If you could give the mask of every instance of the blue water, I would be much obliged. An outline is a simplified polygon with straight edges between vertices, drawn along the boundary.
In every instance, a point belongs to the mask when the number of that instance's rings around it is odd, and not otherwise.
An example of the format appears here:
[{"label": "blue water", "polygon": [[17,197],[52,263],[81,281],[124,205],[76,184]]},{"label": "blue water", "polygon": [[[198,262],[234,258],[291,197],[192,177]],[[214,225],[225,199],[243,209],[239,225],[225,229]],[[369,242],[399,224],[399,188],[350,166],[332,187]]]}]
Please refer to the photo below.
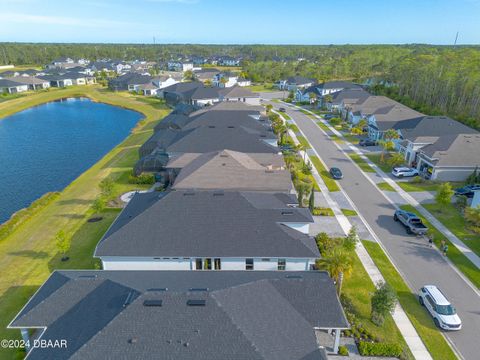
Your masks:
[{"label": "blue water", "polygon": [[0,120],[0,223],[4,222],[16,211],[27,206],[47,192],[62,190],[77,177],[95,163],[126,137],[142,116],[140,113],[100,103],[96,103],[86,98],[72,98],[36,106]]}]

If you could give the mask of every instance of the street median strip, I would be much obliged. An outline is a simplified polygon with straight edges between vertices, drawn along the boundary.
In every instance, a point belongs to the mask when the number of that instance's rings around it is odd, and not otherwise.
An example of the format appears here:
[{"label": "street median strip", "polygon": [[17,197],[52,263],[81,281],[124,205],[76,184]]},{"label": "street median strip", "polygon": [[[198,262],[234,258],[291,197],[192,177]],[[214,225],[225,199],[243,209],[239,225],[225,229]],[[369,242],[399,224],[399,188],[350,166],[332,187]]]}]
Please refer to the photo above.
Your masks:
[{"label": "street median strip", "polygon": [[336,182],[336,181],[331,178],[329,173],[326,169],[323,164],[318,157],[314,156],[310,156],[310,159],[320,175],[324,182],[327,188],[330,192],[340,191],[340,190]]}]

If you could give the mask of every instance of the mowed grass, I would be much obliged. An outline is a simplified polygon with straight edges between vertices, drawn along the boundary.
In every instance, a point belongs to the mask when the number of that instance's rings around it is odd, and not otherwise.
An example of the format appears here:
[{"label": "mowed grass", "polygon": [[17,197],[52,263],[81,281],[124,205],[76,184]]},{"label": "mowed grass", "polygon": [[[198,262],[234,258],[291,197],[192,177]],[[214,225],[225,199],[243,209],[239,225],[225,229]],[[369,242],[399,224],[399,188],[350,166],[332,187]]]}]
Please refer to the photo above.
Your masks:
[{"label": "mowed grass", "polygon": [[424,308],[419,303],[416,295],[412,293],[409,288],[383,251],[379,244],[368,241],[362,241],[365,247],[384,277],[386,281],[393,287],[397,294],[399,302],[409,318],[430,353],[434,359],[443,360],[453,360],[457,358],[447,342],[435,325],[432,319]]},{"label": "mowed grass", "polygon": [[377,183],[377,187],[384,191],[389,191],[394,192],[396,191],[391,185],[386,182],[380,182],[382,183]]},{"label": "mowed grass", "polygon": [[353,153],[349,153],[348,156],[363,170],[361,171],[367,172],[374,173],[375,171],[364,159],[360,157],[360,155]]},{"label": "mowed grass", "polygon": [[413,206],[409,205],[404,205],[400,207],[404,210],[415,213],[423,222],[429,229],[429,232],[433,234],[434,238],[434,242],[436,246],[440,248],[441,244],[440,243],[443,238],[448,245],[448,249],[447,256],[466,277],[478,288],[480,288],[480,272],[476,266],[462,253],[439,231],[418,212]]},{"label": "mowed grass", "polygon": [[340,190],[335,180],[331,177],[329,172],[326,169],[323,164],[318,157],[314,156],[310,156],[310,159],[325,183],[325,184],[330,192],[339,191],[341,191]]},{"label": "mowed grass", "polygon": [[366,154],[367,158],[368,158],[375,164],[384,172],[387,173],[391,172],[392,168],[391,166],[386,163],[387,160],[389,155],[387,153],[384,157],[384,161],[382,163],[381,160],[381,154],[375,153],[371,153],[373,154]]},{"label": "mowed grass", "polygon": [[306,149],[310,149],[311,147],[308,141],[304,136],[298,135],[296,136],[301,145]]},{"label": "mowed grass", "polygon": [[[0,242],[0,264],[2,264],[2,273],[0,277],[0,338],[17,339],[21,336],[18,330],[6,330],[7,325],[35,291],[47,278],[53,270],[60,268],[77,268],[82,269],[98,267],[98,262],[91,257],[96,244],[118,213],[119,209],[107,209],[101,215],[104,220],[94,223],[87,223],[88,218],[92,215],[91,205],[99,193],[99,184],[105,177],[111,177],[115,182],[115,196],[127,191],[146,188],[146,186],[128,184],[128,177],[135,162],[138,158],[138,148],[148,136],[152,134],[150,123],[156,123],[168,113],[168,109],[151,101],[140,101],[138,97],[127,93],[113,93],[96,86],[86,86],[46,92],[8,101],[0,104],[0,111],[3,116],[46,101],[73,96],[88,96],[94,100],[125,107],[143,113],[144,117],[126,140],[113,149],[98,162],[81,175],[62,191],[56,199],[46,205]],[[55,244],[55,234],[63,229],[72,240],[72,246],[69,252],[70,260],[62,263]],[[14,358],[23,354],[10,350],[0,349],[0,359]]]},{"label": "mowed grass", "polygon": [[254,84],[250,86],[246,87],[247,88],[251,90],[253,92],[278,92],[279,90],[278,88],[274,87],[272,83],[265,83],[261,84]]},{"label": "mowed grass", "polygon": [[452,204],[446,205],[441,205],[434,203],[432,204],[423,204],[422,206],[424,207],[441,222],[461,240],[475,252],[480,257],[480,234],[476,234],[470,231],[464,217],[457,208]]},{"label": "mowed grass", "polygon": [[330,131],[329,127],[326,125],[321,121],[317,121],[316,123],[322,130],[328,134]]},{"label": "mowed grass", "polygon": [[384,325],[380,327],[376,326],[371,320],[371,297],[375,291],[375,287],[364,268],[357,255],[354,252],[352,257],[353,263],[353,270],[350,276],[345,279],[342,288],[342,293],[350,299],[355,309],[355,314],[363,326],[367,330],[382,342],[391,343],[398,343],[408,350],[406,343],[391,316],[389,315],[386,317]]},{"label": "mowed grass", "polygon": [[349,209],[341,209],[342,213],[346,216],[357,216],[358,214],[355,210]]}]

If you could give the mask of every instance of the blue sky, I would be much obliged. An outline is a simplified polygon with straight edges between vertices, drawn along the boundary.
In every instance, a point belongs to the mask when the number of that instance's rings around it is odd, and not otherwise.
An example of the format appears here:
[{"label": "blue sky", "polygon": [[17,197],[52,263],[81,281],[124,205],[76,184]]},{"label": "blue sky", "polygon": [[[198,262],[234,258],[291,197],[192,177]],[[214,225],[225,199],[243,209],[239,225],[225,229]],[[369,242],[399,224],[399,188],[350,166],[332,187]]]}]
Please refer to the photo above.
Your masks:
[{"label": "blue sky", "polygon": [[335,44],[414,43],[453,44],[456,32],[460,32],[458,44],[478,44],[480,37],[480,0],[275,0],[85,0],[81,1],[59,0],[0,0],[0,41],[47,42],[113,42],[152,43],[154,35],[157,43],[282,44]]}]

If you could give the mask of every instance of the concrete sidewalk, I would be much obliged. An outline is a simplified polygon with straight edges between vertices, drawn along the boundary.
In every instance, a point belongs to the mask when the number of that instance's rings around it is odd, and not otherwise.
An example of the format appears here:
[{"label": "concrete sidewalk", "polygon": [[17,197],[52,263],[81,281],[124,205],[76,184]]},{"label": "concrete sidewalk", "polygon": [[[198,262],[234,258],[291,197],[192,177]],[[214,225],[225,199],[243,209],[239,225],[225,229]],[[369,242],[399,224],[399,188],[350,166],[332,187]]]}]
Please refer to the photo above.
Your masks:
[{"label": "concrete sidewalk", "polygon": [[[393,318],[399,330],[404,338],[414,357],[418,360],[433,360],[413,325],[408,318],[401,305],[397,303],[393,314]],[[312,166],[312,174],[316,181],[328,205],[333,211],[337,220],[345,235],[349,232],[352,226],[347,216],[344,215],[337,202],[333,200],[330,193],[323,180],[314,166]],[[385,281],[381,273],[368,253],[362,242],[358,242],[356,252],[370,278],[374,284]],[[295,144],[299,143],[298,139],[293,131],[289,130],[289,134],[292,138]],[[377,240],[375,233],[368,226],[366,221],[362,220],[369,231],[372,237]],[[349,201],[351,208],[359,212],[348,198],[348,196],[341,190],[344,195]],[[323,162],[320,155],[312,148],[316,156]],[[307,151],[306,159],[312,164]],[[305,134],[301,133],[306,139]],[[300,153],[303,157],[303,152]]]}]

